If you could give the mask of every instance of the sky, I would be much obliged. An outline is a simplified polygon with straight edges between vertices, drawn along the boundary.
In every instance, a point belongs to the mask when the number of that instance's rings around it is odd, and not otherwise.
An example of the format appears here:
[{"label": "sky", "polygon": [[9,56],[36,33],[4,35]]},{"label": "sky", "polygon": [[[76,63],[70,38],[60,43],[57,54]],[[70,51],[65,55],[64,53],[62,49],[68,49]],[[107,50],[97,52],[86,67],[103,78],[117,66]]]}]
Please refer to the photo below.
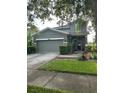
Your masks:
[{"label": "sky", "polygon": [[[43,25],[42,21],[41,23],[40,20],[36,19],[38,20],[34,20],[36,21],[36,24],[39,29],[40,30],[41,30],[47,27],[52,27],[50,28],[55,27],[59,26],[57,24],[57,20],[58,22],[57,18],[53,17],[53,20],[51,21],[46,20]],[[95,35],[95,31],[93,30],[91,30],[88,35],[87,38],[88,43],[93,42]],[[89,20],[88,26],[92,26],[92,24]]]},{"label": "sky", "polygon": [[47,27],[52,27],[50,28],[55,27],[59,26],[57,24],[58,21],[56,17],[52,16],[52,21],[45,20],[44,25],[41,21],[40,23],[40,20],[36,19],[35,21],[37,26],[39,29],[40,30],[41,30]]},{"label": "sky", "polygon": [[[88,42],[94,42],[95,36],[95,30],[93,28],[89,33],[87,37]],[[89,20],[88,26],[92,26],[91,20],[90,22]]]}]

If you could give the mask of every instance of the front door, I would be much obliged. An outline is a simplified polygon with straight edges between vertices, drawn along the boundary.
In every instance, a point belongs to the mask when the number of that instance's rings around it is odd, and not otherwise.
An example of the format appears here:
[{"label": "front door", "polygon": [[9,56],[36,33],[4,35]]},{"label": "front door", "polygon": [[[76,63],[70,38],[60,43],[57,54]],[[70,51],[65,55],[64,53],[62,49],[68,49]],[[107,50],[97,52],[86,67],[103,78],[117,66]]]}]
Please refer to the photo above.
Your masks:
[{"label": "front door", "polygon": [[84,51],[85,47],[85,37],[73,36],[72,39],[73,50],[76,51]]},{"label": "front door", "polygon": [[82,43],[80,42],[78,42],[77,46],[77,50],[80,51],[82,50]]},{"label": "front door", "polygon": [[75,39],[73,42],[73,47],[74,51],[81,51],[82,49],[82,44],[79,40]]}]

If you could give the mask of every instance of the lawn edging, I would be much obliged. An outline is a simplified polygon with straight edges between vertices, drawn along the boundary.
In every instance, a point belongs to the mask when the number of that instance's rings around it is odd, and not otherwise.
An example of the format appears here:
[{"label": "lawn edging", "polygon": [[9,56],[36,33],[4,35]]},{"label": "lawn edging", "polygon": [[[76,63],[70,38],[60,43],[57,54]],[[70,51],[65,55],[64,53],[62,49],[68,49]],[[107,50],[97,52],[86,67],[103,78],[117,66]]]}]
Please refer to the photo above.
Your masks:
[{"label": "lawn edging", "polygon": [[37,70],[49,71],[61,73],[73,74],[82,75],[88,75],[97,76],[97,74],[87,73],[74,72],[65,71],[55,70],[49,70],[42,68],[38,68]]},{"label": "lawn edging", "polygon": [[28,85],[27,88],[27,93],[73,93],[68,91],[58,89],[54,89],[43,87],[36,86]]}]

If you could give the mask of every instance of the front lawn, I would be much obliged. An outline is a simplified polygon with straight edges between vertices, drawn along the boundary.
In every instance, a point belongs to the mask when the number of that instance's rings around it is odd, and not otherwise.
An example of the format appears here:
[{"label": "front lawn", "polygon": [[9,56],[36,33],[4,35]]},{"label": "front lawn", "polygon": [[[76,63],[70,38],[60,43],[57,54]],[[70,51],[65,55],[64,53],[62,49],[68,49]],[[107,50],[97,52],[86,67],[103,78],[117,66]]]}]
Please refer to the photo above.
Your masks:
[{"label": "front lawn", "polygon": [[52,71],[65,72],[69,73],[84,74],[88,74],[97,75],[97,63],[94,61],[84,61],[86,62],[82,61],[79,61],[75,59],[57,59],[55,60],[54,60],[40,67],[39,69]]},{"label": "front lawn", "polygon": [[32,86],[28,86],[27,89],[27,93],[69,93],[71,92],[67,92],[58,90],[51,89],[40,87]]}]

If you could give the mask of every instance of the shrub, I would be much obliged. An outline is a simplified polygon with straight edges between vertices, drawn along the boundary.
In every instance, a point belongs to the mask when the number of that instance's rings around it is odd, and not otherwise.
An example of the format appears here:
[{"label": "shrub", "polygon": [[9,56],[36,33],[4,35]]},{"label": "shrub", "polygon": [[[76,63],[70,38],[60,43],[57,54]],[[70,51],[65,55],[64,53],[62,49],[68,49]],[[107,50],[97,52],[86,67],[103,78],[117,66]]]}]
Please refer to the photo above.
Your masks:
[{"label": "shrub", "polygon": [[97,53],[95,52],[93,52],[93,59],[97,59]]},{"label": "shrub", "polygon": [[28,46],[27,49],[27,54],[31,54],[36,52],[36,47],[34,46]]},{"label": "shrub", "polygon": [[62,53],[62,55],[71,53],[71,46],[61,46],[59,47],[60,53],[61,55]]},{"label": "shrub", "polygon": [[92,43],[93,44],[89,44],[85,46],[85,51],[92,52],[96,52],[97,51],[96,46],[96,44]]},{"label": "shrub", "polygon": [[27,34],[27,54],[31,54],[36,52],[36,47],[33,41],[33,39],[30,32]]},{"label": "shrub", "polygon": [[85,49],[85,51],[87,51],[91,52],[92,50],[92,46],[86,46]]}]

